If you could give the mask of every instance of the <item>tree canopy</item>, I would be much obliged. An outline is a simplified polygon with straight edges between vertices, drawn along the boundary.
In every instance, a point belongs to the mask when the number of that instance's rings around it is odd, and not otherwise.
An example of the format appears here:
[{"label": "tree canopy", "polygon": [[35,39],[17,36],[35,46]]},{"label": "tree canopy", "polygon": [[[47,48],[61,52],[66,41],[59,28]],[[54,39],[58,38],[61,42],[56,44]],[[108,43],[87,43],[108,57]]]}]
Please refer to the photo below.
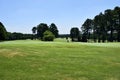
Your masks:
[{"label": "tree canopy", "polygon": [[3,24],[0,22],[0,41],[1,41],[5,40],[7,36],[7,32]]},{"label": "tree canopy", "polygon": [[56,25],[53,23],[51,23],[50,28],[49,28],[51,32],[56,36],[54,37],[58,37],[58,32],[59,32]]},{"label": "tree canopy", "polygon": [[[54,23],[51,23],[51,25],[49,26],[46,23],[41,23],[39,25],[37,25],[37,27],[34,27],[32,28],[32,31],[35,37],[35,34],[37,30],[37,37],[38,39],[44,40],[46,35],[44,37],[44,34],[46,32],[46,33],[50,33],[50,35],[54,35],[54,37],[56,37],[57,38],[59,34],[58,32],[59,32],[56,25]],[[51,34],[51,33],[53,33]],[[47,31],[47,32],[46,31]],[[49,36],[49,35],[48,35]],[[54,39],[54,38],[53,38]]]},{"label": "tree canopy", "polygon": [[70,32],[70,36],[73,42],[74,41],[78,41],[79,39],[80,33],[79,28],[75,27],[74,27],[72,28],[71,28]]},{"label": "tree canopy", "polygon": [[[119,41],[120,43],[120,7],[115,7],[113,10],[109,9],[105,10],[104,13],[101,13],[95,16],[94,19],[86,19],[86,20],[82,26],[81,28],[84,36],[88,36],[85,38],[90,39],[94,39],[95,43],[98,39],[98,42],[105,42],[106,40],[111,42],[115,41]],[[90,35],[91,33],[91,37]]]},{"label": "tree canopy", "polygon": [[37,27],[37,37],[41,39],[43,39],[43,34],[45,31],[49,29],[47,24],[43,23],[40,23]]}]

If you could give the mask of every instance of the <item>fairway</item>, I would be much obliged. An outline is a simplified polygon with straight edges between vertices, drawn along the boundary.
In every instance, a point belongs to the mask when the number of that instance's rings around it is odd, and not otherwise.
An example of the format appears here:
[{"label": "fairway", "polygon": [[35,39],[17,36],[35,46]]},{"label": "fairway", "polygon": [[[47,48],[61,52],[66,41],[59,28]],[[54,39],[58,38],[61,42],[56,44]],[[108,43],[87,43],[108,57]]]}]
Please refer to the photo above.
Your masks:
[{"label": "fairway", "polygon": [[57,39],[55,42],[44,42],[36,40],[37,41],[33,40],[20,40],[16,41],[10,41],[0,42],[0,80],[120,80],[120,43],[91,43],[71,42],[67,43],[66,41],[60,41],[60,43]]}]

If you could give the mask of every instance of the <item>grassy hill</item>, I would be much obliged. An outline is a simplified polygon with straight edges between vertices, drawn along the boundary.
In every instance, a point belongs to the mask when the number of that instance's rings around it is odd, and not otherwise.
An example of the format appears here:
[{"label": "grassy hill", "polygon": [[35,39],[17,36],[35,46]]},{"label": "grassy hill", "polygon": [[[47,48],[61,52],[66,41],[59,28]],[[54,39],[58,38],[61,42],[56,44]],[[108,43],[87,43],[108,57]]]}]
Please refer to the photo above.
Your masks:
[{"label": "grassy hill", "polygon": [[55,40],[55,42],[44,42],[38,41],[25,40],[21,41],[12,41],[0,42],[0,80],[120,80],[120,43],[74,43],[70,42],[68,43],[64,40]]}]

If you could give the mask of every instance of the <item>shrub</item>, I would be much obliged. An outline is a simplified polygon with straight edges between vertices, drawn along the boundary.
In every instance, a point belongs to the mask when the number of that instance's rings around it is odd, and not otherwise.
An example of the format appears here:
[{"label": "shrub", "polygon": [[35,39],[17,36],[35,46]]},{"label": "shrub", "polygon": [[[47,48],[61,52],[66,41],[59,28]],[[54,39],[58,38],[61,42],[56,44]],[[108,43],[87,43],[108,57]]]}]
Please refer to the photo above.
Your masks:
[{"label": "shrub", "polygon": [[52,35],[54,34],[50,31],[48,30],[44,32],[43,37],[43,41],[53,41],[55,37],[55,35]]}]

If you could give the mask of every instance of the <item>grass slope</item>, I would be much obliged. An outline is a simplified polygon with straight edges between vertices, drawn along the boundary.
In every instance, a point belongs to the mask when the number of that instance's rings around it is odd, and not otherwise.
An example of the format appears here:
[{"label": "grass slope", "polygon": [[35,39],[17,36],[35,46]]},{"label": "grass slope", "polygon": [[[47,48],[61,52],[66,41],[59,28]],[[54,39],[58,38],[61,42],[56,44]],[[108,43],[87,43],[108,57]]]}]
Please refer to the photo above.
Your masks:
[{"label": "grass slope", "polygon": [[[12,41],[4,42],[0,43],[0,80],[120,80],[120,43],[106,43],[102,44],[98,43],[68,43],[64,41],[60,42],[44,42],[27,40],[25,41]],[[116,46],[117,44],[117,48]]]}]

